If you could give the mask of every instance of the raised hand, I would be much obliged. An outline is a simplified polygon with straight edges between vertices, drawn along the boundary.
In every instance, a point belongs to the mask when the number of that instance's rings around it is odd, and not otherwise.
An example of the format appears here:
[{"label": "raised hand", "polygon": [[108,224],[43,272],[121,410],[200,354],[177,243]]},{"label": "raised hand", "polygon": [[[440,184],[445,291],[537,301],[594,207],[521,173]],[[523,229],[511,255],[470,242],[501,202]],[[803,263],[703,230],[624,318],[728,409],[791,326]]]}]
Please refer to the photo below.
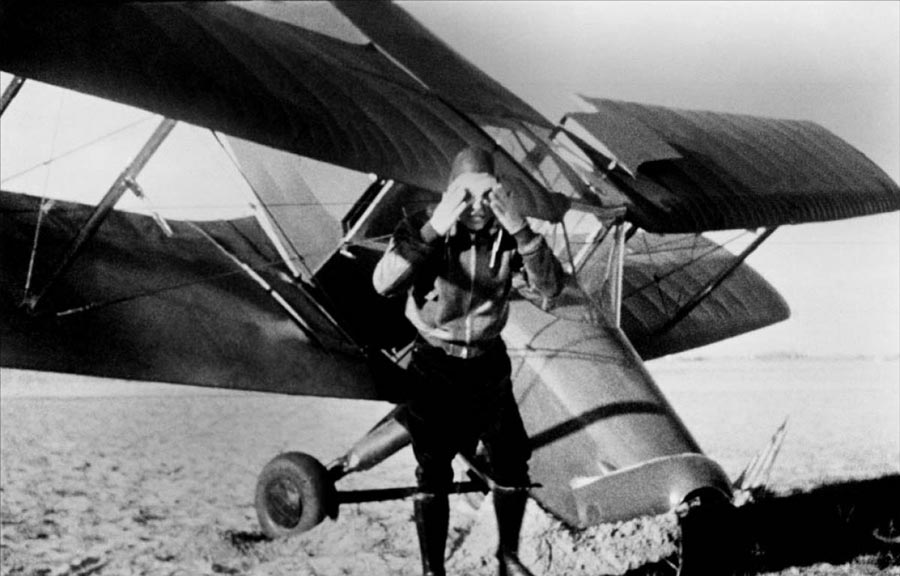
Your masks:
[{"label": "raised hand", "polygon": [[505,230],[511,234],[515,234],[523,229],[527,226],[527,222],[513,202],[510,195],[503,186],[498,184],[490,194],[490,207],[498,221],[502,225]]},{"label": "raised hand", "polygon": [[462,213],[467,207],[467,200],[468,192],[466,186],[466,173],[456,178],[450,185],[432,214],[430,221],[432,227],[438,235],[442,236],[447,233],[450,229],[457,221]]}]

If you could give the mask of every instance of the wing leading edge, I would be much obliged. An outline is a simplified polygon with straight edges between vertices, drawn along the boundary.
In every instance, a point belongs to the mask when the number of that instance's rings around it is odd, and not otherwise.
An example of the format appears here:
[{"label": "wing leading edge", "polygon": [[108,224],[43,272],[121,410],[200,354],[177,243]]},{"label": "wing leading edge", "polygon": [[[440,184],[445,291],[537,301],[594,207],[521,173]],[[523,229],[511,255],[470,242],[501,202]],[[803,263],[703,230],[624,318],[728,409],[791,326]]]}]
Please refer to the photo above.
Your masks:
[{"label": "wing leading edge", "polygon": [[[340,39],[316,28],[322,21],[310,18],[309,28],[226,3],[132,3],[109,5],[6,2],[0,28],[0,68],[13,73],[145,109],[279,149],[360,171],[374,173],[432,190],[443,190],[453,156],[460,148],[473,143],[492,150],[496,144],[449,101],[480,112],[540,120],[539,115],[495,87],[491,95],[509,100],[509,106],[474,105],[471,96],[464,103],[452,93],[446,97],[422,84],[369,43],[360,44]],[[567,203],[547,191],[516,163],[500,154],[497,168],[509,182],[525,192],[520,199],[526,213],[548,219],[559,218]],[[459,64],[460,74],[475,73]],[[291,9],[302,12],[302,3]]]},{"label": "wing leading edge", "polygon": [[590,135],[624,164],[633,177],[616,179],[633,205],[629,207],[629,218],[643,228],[656,233],[685,233],[732,229],[745,229],[850,218],[900,209],[900,188],[874,163],[850,145],[816,123],[701,111],[692,111],[588,97],[597,112],[568,114],[564,125]]}]

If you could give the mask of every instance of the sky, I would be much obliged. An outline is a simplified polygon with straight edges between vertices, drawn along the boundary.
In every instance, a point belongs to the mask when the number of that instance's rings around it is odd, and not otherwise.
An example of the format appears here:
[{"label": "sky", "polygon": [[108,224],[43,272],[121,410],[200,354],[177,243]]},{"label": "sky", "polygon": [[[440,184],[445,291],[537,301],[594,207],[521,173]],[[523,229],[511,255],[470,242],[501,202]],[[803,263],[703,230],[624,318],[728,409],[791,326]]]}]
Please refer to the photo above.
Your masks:
[{"label": "sky", "polygon": [[[576,94],[670,106],[815,121],[861,150],[896,182],[900,180],[900,2],[445,2],[399,2],[407,10],[460,53],[556,122],[566,112],[581,109]],[[782,227],[747,261],[787,299],[793,317],[781,324],[694,351],[695,356],[782,354],[895,356],[900,354],[900,215],[896,213],[839,222]],[[51,154],[68,149],[67,138],[107,134],[117,126],[128,126],[121,133],[48,170],[33,171],[21,179],[40,189],[76,178],[99,198],[133,152],[121,143],[130,138],[144,139],[157,122],[150,114],[123,107],[110,114],[90,98],[69,95],[65,101],[27,85],[18,99],[30,101],[30,114],[20,121],[4,116],[0,168],[4,179],[32,160],[19,158],[13,167],[11,148],[38,125],[52,134]],[[233,167],[211,156],[200,161],[192,158],[190,169],[202,171],[204,184],[224,189],[224,178],[234,181]],[[149,165],[140,182],[147,189],[168,187],[167,179],[176,171],[162,168],[187,161],[181,156],[160,150],[164,160]],[[171,136],[191,148],[216,150],[215,142],[178,127]],[[237,203],[245,189],[234,194]],[[3,87],[10,77],[2,74]]]},{"label": "sky", "polygon": [[[556,122],[567,111],[579,110],[576,94],[676,107],[815,121],[853,145],[880,166],[896,182],[900,182],[900,2],[502,2],[400,2],[405,9],[476,65]],[[895,356],[900,353],[900,216],[893,214],[836,222],[782,227],[747,261],[785,297],[793,312],[787,322],[694,351],[702,355],[751,355],[777,353]]]}]

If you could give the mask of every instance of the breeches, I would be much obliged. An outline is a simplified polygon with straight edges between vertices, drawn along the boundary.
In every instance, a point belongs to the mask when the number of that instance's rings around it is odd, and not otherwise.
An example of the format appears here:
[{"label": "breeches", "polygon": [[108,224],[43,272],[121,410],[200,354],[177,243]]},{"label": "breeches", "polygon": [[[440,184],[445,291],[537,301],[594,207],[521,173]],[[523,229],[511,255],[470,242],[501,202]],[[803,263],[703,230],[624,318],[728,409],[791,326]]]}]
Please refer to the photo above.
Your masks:
[{"label": "breeches", "polygon": [[426,344],[418,344],[413,352],[410,367],[417,381],[409,402],[398,415],[398,420],[410,431],[414,453],[418,463],[417,480],[424,492],[447,493],[453,481],[452,460],[457,453],[472,456],[480,439],[489,457],[491,475],[500,485],[521,486],[528,483],[528,462],[531,453],[529,443],[513,393],[510,377],[510,360],[501,341],[495,348],[475,358],[462,359],[446,355],[444,351]]}]

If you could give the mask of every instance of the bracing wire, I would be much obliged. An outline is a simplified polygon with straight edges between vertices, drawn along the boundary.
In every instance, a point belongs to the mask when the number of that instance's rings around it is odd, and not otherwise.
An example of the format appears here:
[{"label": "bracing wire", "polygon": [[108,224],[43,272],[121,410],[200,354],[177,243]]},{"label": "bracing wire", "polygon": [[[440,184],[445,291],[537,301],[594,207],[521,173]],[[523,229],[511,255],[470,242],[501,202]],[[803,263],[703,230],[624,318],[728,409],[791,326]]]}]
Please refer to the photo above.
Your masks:
[{"label": "bracing wire", "polygon": [[[202,277],[188,282],[178,283],[138,292],[121,297],[97,302],[93,302],[80,306],[56,312],[54,316],[61,317],[83,313],[144,298],[150,298],[165,293],[192,287],[210,282],[238,276],[246,275],[245,269],[241,269]],[[267,262],[263,265],[251,267],[255,271],[262,271],[282,265],[280,261]]]},{"label": "bracing wire", "polygon": [[[306,273],[310,283],[317,287],[322,298],[326,299],[334,310],[334,304],[328,296],[327,292],[317,281],[313,272],[290,237],[272,213],[270,208],[261,198],[248,176],[242,168],[236,158],[232,156],[229,149],[221,139],[216,131],[211,130],[216,141],[233,164],[255,196],[259,199],[270,220],[288,243],[295,256],[298,263]],[[319,306],[322,313],[326,315],[338,331],[343,335],[346,340],[360,348],[362,348],[356,341],[332,315],[326,308]]]},{"label": "bracing wire", "polygon": [[297,311],[284,299],[282,295],[249,265],[240,259],[198,225],[194,223],[190,223],[195,230],[215,247],[222,254],[247,273],[247,275],[273,298],[291,318],[301,331],[306,335],[309,340],[321,348],[325,348],[314,331]]},{"label": "bracing wire", "polygon": [[[282,236],[288,243],[294,255],[293,259],[301,266],[309,278],[313,279],[313,272],[308,265],[298,249],[278,221],[271,212],[270,208],[265,202],[259,201],[273,225],[277,227]],[[216,131],[210,130],[214,138],[253,193],[256,198],[261,199],[260,195],[254,186],[251,180],[237,160],[232,155],[229,150]],[[300,206],[305,205],[297,203],[296,206]]]},{"label": "bracing wire", "polygon": [[[118,128],[64,152],[54,157],[51,150],[51,157],[0,180],[0,185],[30,173],[42,167],[48,166],[56,162],[79,152],[108,138],[113,137],[130,129],[157,116],[155,115],[149,115],[140,119]],[[54,139],[56,138],[56,134],[54,134]]]},{"label": "bracing wire", "polygon": [[[667,302],[661,283],[662,276],[658,274],[654,274],[654,279],[650,284],[655,286],[660,305],[664,308],[665,312],[668,316],[669,312]],[[649,249],[648,237],[645,233],[642,237],[645,250],[649,257],[653,267],[656,268],[656,263],[654,262],[653,253]],[[623,294],[623,302],[625,298]]]},{"label": "bracing wire", "polygon": [[[682,246],[678,247],[679,244],[683,244],[684,240],[684,234],[673,234],[671,239],[659,242],[655,244],[651,247],[649,243],[645,243],[645,250],[641,253],[650,256],[650,255],[662,252],[670,252],[669,248],[676,245],[676,249],[687,250],[691,248]],[[694,234],[695,244],[697,235],[699,234]],[[729,242],[733,240],[732,238]]]},{"label": "bracing wire", "polygon": [[[716,245],[702,252],[698,255],[687,262],[668,270],[663,274],[654,275],[652,280],[632,290],[623,296],[624,300],[654,285],[659,289],[659,282],[681,271],[712,254],[721,250],[748,234],[748,232],[744,231],[727,240],[720,245]],[[646,237],[644,237],[645,246],[648,248],[646,254],[652,258],[652,254],[662,252],[658,248],[664,244],[656,245],[654,250],[649,250],[649,247],[646,243]],[[673,240],[666,244],[671,244],[677,241]],[[692,256],[694,254],[692,249]]]},{"label": "bracing wire", "polygon": [[571,244],[567,227],[565,223],[565,219],[561,219],[559,223],[562,229],[562,234],[566,249],[567,257],[572,270],[572,276],[576,286],[585,298],[587,302],[591,304],[587,308],[591,321],[596,322],[597,311],[594,306],[601,306],[593,300],[588,291],[584,288],[578,275],[578,271],[571,248]]}]

